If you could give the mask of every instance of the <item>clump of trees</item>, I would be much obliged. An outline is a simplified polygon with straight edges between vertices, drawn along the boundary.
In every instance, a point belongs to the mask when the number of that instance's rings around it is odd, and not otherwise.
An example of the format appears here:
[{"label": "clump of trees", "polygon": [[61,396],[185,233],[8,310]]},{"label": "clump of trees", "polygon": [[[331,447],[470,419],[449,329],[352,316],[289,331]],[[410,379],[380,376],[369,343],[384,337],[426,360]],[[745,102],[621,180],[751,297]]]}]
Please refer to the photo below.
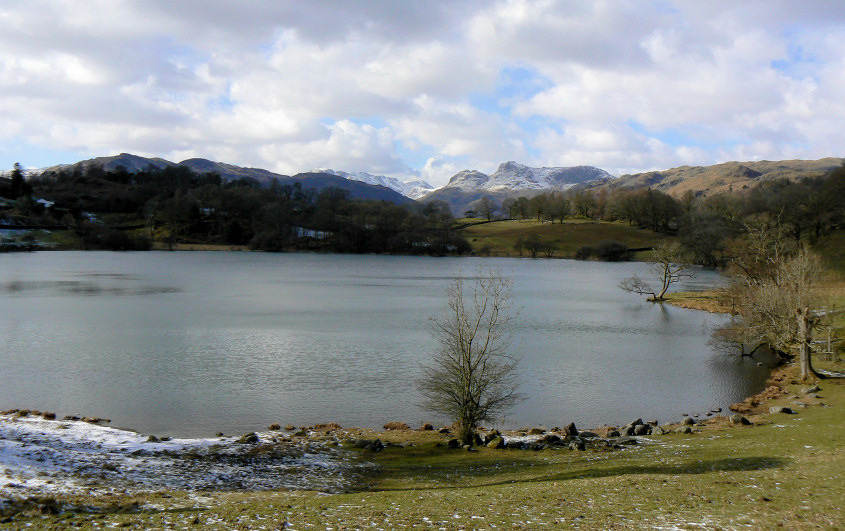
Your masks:
[{"label": "clump of trees", "polygon": [[621,261],[630,259],[628,247],[624,244],[615,240],[603,240],[595,244],[582,246],[576,253],[575,258],[581,260],[585,260],[592,259],[606,261]]},{"label": "clump of trees", "polygon": [[16,199],[30,195],[32,191],[32,187],[24,178],[23,168],[20,163],[15,163],[12,170],[7,179],[0,180],[0,197],[7,197],[11,199]]},{"label": "clump of trees", "polygon": [[457,435],[462,444],[473,444],[478,423],[495,420],[519,400],[517,389],[517,360],[508,352],[511,344],[508,326],[513,317],[511,292],[512,282],[495,270],[479,271],[468,290],[462,277],[455,278],[447,289],[448,299],[442,314],[432,318],[432,331],[437,346],[429,364],[424,369],[418,386],[425,401],[424,406],[453,420],[457,428]]},{"label": "clump of trees", "polygon": [[806,378],[813,373],[808,347],[811,339],[812,327],[819,319],[813,310],[818,308],[820,294],[818,288],[823,274],[819,256],[789,237],[789,229],[783,226],[778,219],[762,214],[751,216],[746,222],[746,231],[729,243],[729,272],[731,279],[729,291],[734,311],[732,323],[721,333],[724,341],[736,346],[742,354],[752,353],[762,345],[786,357],[797,349],[800,353],[801,378]]},{"label": "clump of trees", "polygon": [[422,204],[399,205],[384,201],[354,200],[347,191],[331,188],[318,191],[305,188],[299,183],[262,185],[251,178],[224,182],[216,173],[198,173],[180,166],[129,172],[124,168],[109,170],[93,165],[83,168],[78,166],[36,176],[29,181],[37,195],[55,201],[53,222],[70,225],[90,248],[146,248],[150,241],[160,241],[172,246],[179,242],[241,245],[264,251],[315,250],[356,253],[391,253],[440,255],[465,253],[471,249],[467,241],[453,230],[454,219],[448,205],[440,200]]}]

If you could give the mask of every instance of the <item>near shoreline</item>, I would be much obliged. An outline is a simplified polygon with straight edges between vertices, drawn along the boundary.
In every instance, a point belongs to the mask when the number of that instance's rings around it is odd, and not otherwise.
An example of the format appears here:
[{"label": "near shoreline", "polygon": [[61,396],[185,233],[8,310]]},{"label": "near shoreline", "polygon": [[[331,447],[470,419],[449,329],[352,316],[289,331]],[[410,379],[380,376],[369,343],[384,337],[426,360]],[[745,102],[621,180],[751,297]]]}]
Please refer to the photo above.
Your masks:
[{"label": "near shoreline", "polygon": [[[793,365],[775,371],[768,392],[749,399],[747,417],[754,425],[732,424],[726,415],[693,425],[690,432],[636,438],[641,442],[621,452],[597,448],[580,451],[550,448],[540,451],[483,448],[471,452],[447,448],[436,431],[396,430],[348,433],[355,437],[379,436],[385,446],[381,451],[318,443],[317,436],[302,437],[299,443],[228,441],[210,452],[201,448],[176,450],[182,441],[144,442],[141,436],[124,432],[127,461],[119,461],[105,439],[92,455],[102,460],[83,470],[68,470],[64,473],[82,483],[82,490],[40,495],[5,489],[0,502],[0,525],[46,527],[106,527],[169,528],[196,525],[218,529],[276,527],[302,529],[317,525],[338,528],[419,526],[451,529],[499,526],[530,528],[544,525],[591,528],[775,528],[836,528],[845,524],[839,501],[845,493],[845,459],[838,444],[844,434],[845,387],[841,381],[825,381],[813,392],[810,383],[797,382]],[[162,477],[179,477],[180,462],[191,471],[210,471],[220,483],[197,490],[167,483],[145,491],[127,488],[145,466],[165,472]],[[342,487],[329,496],[289,483],[285,477],[298,480],[325,477]],[[239,470],[270,481],[270,490],[255,490],[238,478]],[[793,407],[794,414],[774,412],[768,408]],[[293,458],[295,448],[309,458],[308,463]],[[35,476],[47,485],[57,477]],[[18,449],[39,443],[31,437]],[[322,438],[339,429],[328,425]],[[336,451],[345,461],[331,461]]]}]

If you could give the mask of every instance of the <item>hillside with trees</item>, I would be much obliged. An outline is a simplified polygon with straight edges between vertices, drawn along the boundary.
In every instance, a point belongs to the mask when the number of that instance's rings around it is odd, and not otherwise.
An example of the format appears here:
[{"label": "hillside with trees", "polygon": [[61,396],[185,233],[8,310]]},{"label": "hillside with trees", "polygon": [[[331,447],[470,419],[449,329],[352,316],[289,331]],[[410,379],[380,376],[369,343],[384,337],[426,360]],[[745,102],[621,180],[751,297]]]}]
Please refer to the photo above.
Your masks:
[{"label": "hillside with trees", "polygon": [[[499,203],[492,196],[485,196],[486,208],[478,200],[469,212],[480,221],[488,221],[482,210],[493,208],[496,217],[523,222],[493,228],[496,223],[470,226],[464,230],[477,251],[494,254],[521,254],[526,242],[537,241],[547,247],[550,243],[557,246],[552,251],[541,249],[540,254],[575,257],[573,242],[581,245],[598,244],[600,239],[619,240],[629,248],[651,246],[662,238],[677,236],[690,262],[714,267],[727,265],[728,242],[746,232],[746,221],[752,216],[765,214],[777,220],[794,241],[815,245],[828,235],[842,228],[845,221],[845,166],[839,166],[825,174],[798,180],[779,179],[762,182],[755,187],[710,195],[697,194],[689,189],[679,197],[653,188],[624,188],[574,189],[518,196]],[[574,227],[564,227],[574,222],[606,226],[582,230],[580,236]],[[626,232],[621,230],[620,224],[638,231]],[[594,232],[592,243],[583,232]]]},{"label": "hillside with trees", "polygon": [[321,173],[301,174],[284,181],[273,179],[266,187],[251,177],[226,181],[216,172],[198,172],[185,165],[165,165],[130,172],[122,166],[107,170],[97,164],[42,172],[25,182],[13,176],[0,194],[7,198],[0,211],[6,225],[24,228],[48,228],[63,234],[55,236],[64,247],[91,249],[148,249],[155,245],[167,248],[186,243],[212,245],[239,246],[268,251],[309,250],[362,253],[459,254],[469,249],[468,244],[452,230],[454,218],[446,205],[436,202],[419,205],[388,189]]}]

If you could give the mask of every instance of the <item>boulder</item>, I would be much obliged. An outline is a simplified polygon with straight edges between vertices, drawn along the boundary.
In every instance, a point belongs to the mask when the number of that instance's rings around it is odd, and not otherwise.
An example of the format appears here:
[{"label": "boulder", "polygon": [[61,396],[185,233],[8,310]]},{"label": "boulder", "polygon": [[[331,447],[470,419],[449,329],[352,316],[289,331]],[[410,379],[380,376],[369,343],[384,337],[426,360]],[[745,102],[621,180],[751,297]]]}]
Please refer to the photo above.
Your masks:
[{"label": "boulder", "polygon": [[256,433],[252,432],[252,433],[245,434],[238,438],[236,442],[239,444],[255,444],[259,442],[259,438]]},{"label": "boulder", "polygon": [[451,431],[449,427],[443,427],[438,430],[438,433],[443,434],[449,434]]},{"label": "boulder", "polygon": [[579,433],[574,423],[571,423],[566,426],[565,426],[563,431],[566,435],[570,437],[574,437],[578,436]]},{"label": "boulder", "polygon": [[379,451],[385,447],[380,439],[371,440],[367,439],[355,439],[352,443],[354,447],[367,450],[374,451]]},{"label": "boulder", "polygon": [[281,428],[280,424],[276,423],[272,424],[271,424],[268,429],[272,431],[277,431],[281,430]]},{"label": "boulder", "polygon": [[684,425],[679,427],[674,431],[677,433],[688,434],[692,433],[692,429],[690,425]]},{"label": "boulder", "polygon": [[634,435],[635,428],[632,426],[624,426],[620,431],[622,436],[630,436]]},{"label": "boulder", "polygon": [[616,445],[623,446],[637,445],[639,443],[636,438],[632,437],[627,437],[623,436],[615,439],[611,442]]},{"label": "boulder", "polygon": [[729,420],[731,425],[752,425],[751,421],[746,418],[746,417],[742,415],[737,413],[730,416]]},{"label": "boulder", "polygon": [[644,423],[642,419],[643,418],[638,418],[628,424],[628,426],[632,426],[632,427],[645,424]]},{"label": "boulder", "polygon": [[651,435],[662,435],[668,432],[661,427],[659,426],[654,426],[651,431]]},{"label": "boulder", "polygon": [[497,438],[501,438],[501,433],[497,430],[492,430],[485,435],[484,440],[484,444],[489,444],[489,443]]},{"label": "boulder", "polygon": [[460,442],[457,438],[452,438],[447,441],[447,447],[451,449],[457,449],[462,447],[461,443]]},{"label": "boulder", "polygon": [[568,448],[571,450],[575,450],[584,451],[586,448],[586,444],[584,440],[578,439],[572,440],[569,444]]},{"label": "boulder", "polygon": [[481,434],[475,433],[473,435],[473,445],[478,446],[482,446],[484,445],[484,441],[480,435]]},{"label": "boulder", "polygon": [[643,424],[639,424],[634,427],[634,435],[640,436],[647,435],[651,434],[652,430],[651,426]]},{"label": "boulder", "polygon": [[620,437],[621,435],[620,431],[615,429],[612,429],[607,432],[607,437],[611,438]]},{"label": "boulder", "polygon": [[429,423],[425,423],[421,426],[420,430],[425,431],[433,431],[434,429],[433,425]]},{"label": "boulder", "polygon": [[775,407],[770,407],[769,412],[771,414],[781,413],[786,414],[794,414],[794,412],[791,408],[784,406],[773,406]]},{"label": "boulder", "polygon": [[558,436],[554,434],[548,434],[540,441],[547,445],[558,445],[562,444],[563,440]]},{"label": "boulder", "polygon": [[600,436],[596,433],[589,431],[582,431],[579,433],[579,437],[584,438],[596,438]]},{"label": "boulder", "polygon": [[160,442],[160,439],[153,435],[149,435],[146,441],[144,442],[152,443],[156,443]]},{"label": "boulder", "polygon": [[488,448],[499,449],[505,448],[505,441],[501,436],[497,436],[485,444]]},{"label": "boulder", "polygon": [[382,450],[385,446],[380,439],[375,439],[371,444],[366,447],[364,448],[375,452]]},{"label": "boulder", "polygon": [[595,439],[591,439],[587,441],[589,447],[594,448],[606,448],[610,446],[610,442],[606,439],[600,438]]},{"label": "boulder", "polygon": [[46,420],[55,420],[56,418],[56,414],[51,412],[45,412],[42,414],[42,418],[44,418]]},{"label": "boulder", "polygon": [[536,428],[531,428],[528,433],[530,435],[539,435],[545,433],[545,431],[543,428],[535,427]]},{"label": "boulder", "polygon": [[695,421],[690,417],[688,416],[684,418],[682,422],[682,425],[687,426],[691,426],[695,424]]},{"label": "boulder", "polygon": [[821,391],[821,389],[818,385],[814,385],[814,386],[802,390],[802,393],[805,394],[817,393],[817,392]]}]

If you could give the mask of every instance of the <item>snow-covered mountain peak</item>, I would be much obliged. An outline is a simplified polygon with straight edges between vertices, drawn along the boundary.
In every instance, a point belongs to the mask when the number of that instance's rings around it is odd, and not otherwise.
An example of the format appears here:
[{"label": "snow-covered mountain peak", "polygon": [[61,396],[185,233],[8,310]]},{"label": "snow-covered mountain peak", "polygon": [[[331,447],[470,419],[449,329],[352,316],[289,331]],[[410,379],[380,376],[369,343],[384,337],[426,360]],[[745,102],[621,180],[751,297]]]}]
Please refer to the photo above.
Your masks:
[{"label": "snow-covered mountain peak", "polygon": [[489,175],[473,170],[464,170],[451,178],[447,186],[464,190],[475,190],[497,192],[506,192],[522,190],[565,189],[575,185],[600,179],[607,179],[612,177],[608,172],[591,166],[559,167],[548,167],[534,168],[513,161],[509,161],[499,165],[498,169],[493,174]]},{"label": "snow-covered mountain peak", "polygon": [[452,177],[446,186],[451,187],[459,188],[467,190],[473,190],[481,188],[489,181],[489,176],[481,172],[474,170],[463,170]]},{"label": "snow-covered mountain peak", "polygon": [[393,177],[381,176],[363,172],[348,172],[324,168],[320,168],[313,171],[339,176],[351,180],[360,181],[368,184],[384,186],[412,199],[417,199],[434,189],[431,185],[424,181],[418,180],[401,181]]}]

